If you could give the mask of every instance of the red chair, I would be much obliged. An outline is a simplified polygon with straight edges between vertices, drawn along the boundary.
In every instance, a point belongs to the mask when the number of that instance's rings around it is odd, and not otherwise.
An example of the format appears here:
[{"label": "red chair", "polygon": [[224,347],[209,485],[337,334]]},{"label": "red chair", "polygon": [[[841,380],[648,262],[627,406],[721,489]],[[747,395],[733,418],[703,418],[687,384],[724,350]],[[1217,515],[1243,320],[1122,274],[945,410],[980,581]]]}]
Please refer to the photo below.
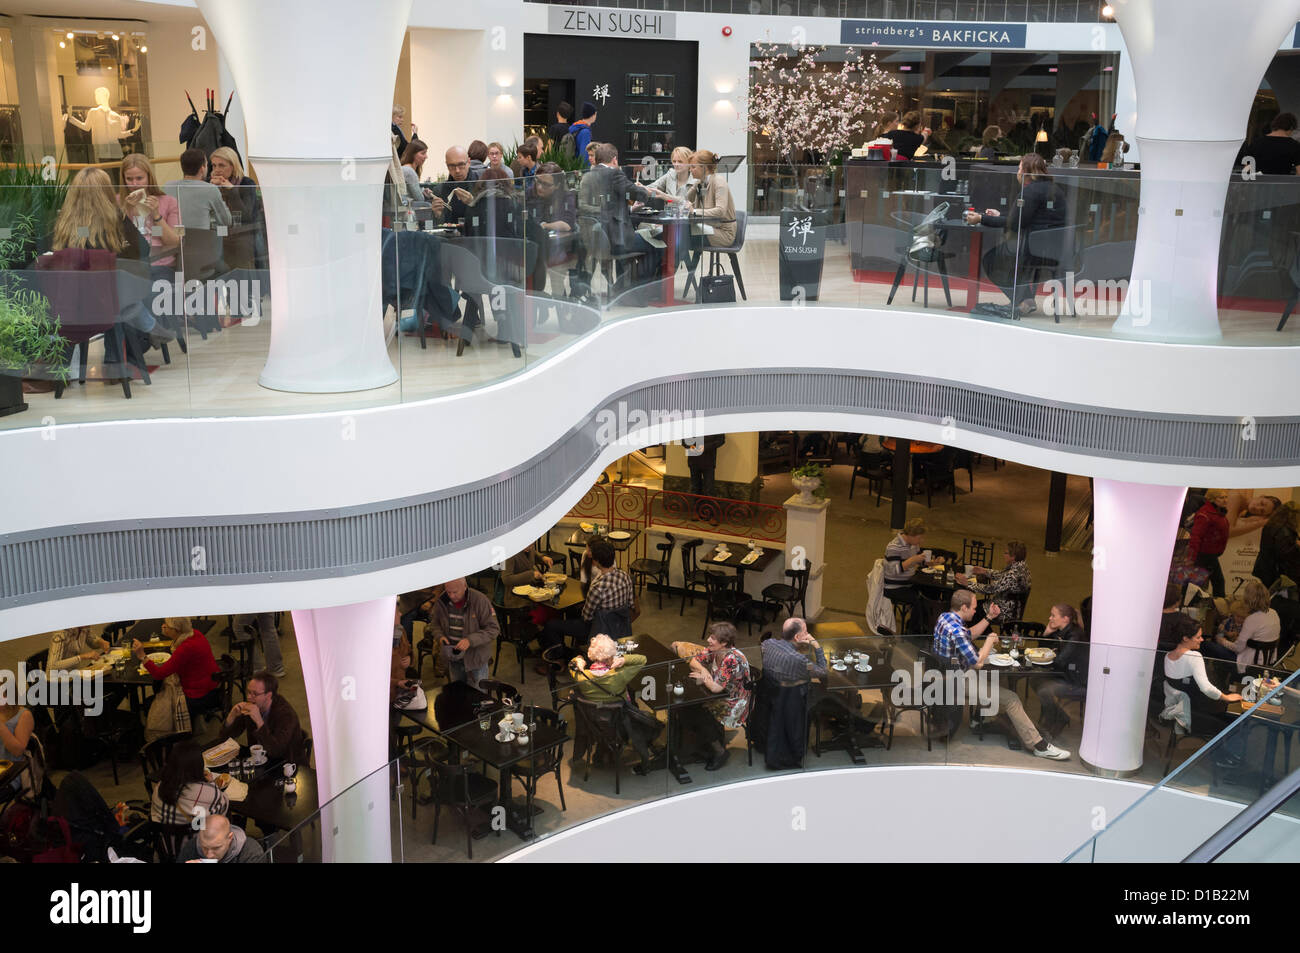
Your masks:
[{"label": "red chair", "polygon": [[[106,376],[110,365],[128,363],[139,370],[145,383],[150,383],[147,366],[133,336],[128,328],[119,328],[118,264],[115,253],[109,250],[68,248],[37,257],[35,264],[37,289],[49,300],[51,314],[60,321],[62,334],[69,343],[63,359],[67,365],[77,348],[81,349],[79,382],[85,384],[88,344],[93,337],[103,336],[105,353],[104,364]],[[121,366],[119,374],[125,397],[130,400],[130,371]],[[55,399],[62,397],[64,385],[56,382]]]}]

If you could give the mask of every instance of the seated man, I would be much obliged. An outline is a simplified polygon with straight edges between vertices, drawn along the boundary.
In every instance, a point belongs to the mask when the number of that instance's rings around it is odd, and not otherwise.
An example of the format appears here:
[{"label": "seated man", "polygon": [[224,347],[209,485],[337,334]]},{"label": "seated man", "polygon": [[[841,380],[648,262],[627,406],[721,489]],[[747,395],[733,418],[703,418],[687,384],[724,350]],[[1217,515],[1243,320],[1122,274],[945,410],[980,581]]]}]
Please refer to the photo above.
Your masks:
[{"label": "seated man", "polygon": [[443,593],[434,601],[428,630],[448,667],[451,681],[464,681],[477,688],[481,680],[487,678],[492,649],[500,630],[497,616],[489,597],[469,587],[463,577],[446,582]]},{"label": "seated man", "polygon": [[638,256],[641,281],[649,280],[658,275],[661,262],[661,251],[653,247],[633,228],[628,206],[629,198],[645,201],[651,196],[645,188],[630,181],[618,166],[618,153],[616,147],[608,143],[599,143],[595,151],[596,166],[580,182],[579,213],[594,214],[609,243],[611,254],[616,257],[630,255]]},{"label": "seated man", "polygon": [[[972,628],[968,628],[976,610],[976,595],[968,590],[956,590],[951,599],[951,610],[941,615],[934,631],[932,651],[934,655],[964,670],[983,668],[990,654],[997,644],[997,637],[989,633],[981,649],[977,651],[970,640],[985,633],[990,623],[1001,614],[996,603],[990,605],[987,617]],[[1068,760],[1071,753],[1047,742],[1025,712],[1018,694],[1011,688],[1000,685],[996,698],[1001,708],[999,715],[1006,714],[1025,747],[1032,750],[1035,756],[1055,760]],[[956,699],[947,699],[959,714],[960,708],[955,707]],[[952,723],[949,728],[955,730],[956,724]]]},{"label": "seated man", "polygon": [[[588,634],[599,612],[602,622],[618,620],[625,628],[630,627],[630,614],[635,589],[630,576],[623,570],[615,566],[615,552],[613,546],[605,540],[593,540],[589,545],[592,557],[593,568],[597,573],[587,592],[581,619],[553,619],[547,622],[540,639],[544,649],[564,642],[567,636],[573,638],[576,642]],[[621,637],[629,635],[628,631],[613,633]]]},{"label": "seated man", "polygon": [[[765,690],[769,701],[765,714],[760,717],[756,708],[754,716],[766,723],[766,738],[764,752],[766,766],[775,770],[801,766],[806,749],[808,729],[807,712],[811,678],[826,678],[827,666],[823,649],[808,631],[804,619],[791,617],[783,624],[780,636],[764,640],[761,644]],[[815,655],[811,662],[797,646],[809,646]]]},{"label": "seated man", "polygon": [[203,827],[183,844],[177,855],[177,862],[194,863],[213,861],[220,863],[269,863],[269,858],[257,840],[247,835],[243,829],[232,825],[224,815],[215,814],[208,816]]},{"label": "seated man", "polygon": [[298,716],[290,704],[278,692],[278,678],[265,671],[260,671],[249,680],[246,700],[235,705],[227,716],[218,736],[219,742],[247,734],[247,745],[259,744],[265,748],[268,759],[296,762],[301,758],[304,736]]}]

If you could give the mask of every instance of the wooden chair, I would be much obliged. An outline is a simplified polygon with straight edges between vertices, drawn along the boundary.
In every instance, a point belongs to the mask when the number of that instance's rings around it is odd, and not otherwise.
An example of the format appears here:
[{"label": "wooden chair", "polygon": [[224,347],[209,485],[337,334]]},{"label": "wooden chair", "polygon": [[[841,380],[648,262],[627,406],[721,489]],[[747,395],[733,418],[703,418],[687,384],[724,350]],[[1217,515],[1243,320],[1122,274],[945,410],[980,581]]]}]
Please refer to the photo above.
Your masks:
[{"label": "wooden chair", "polygon": [[[519,779],[525,789],[527,807],[531,812],[531,807],[540,779],[550,774],[554,774],[561,803],[561,811],[567,810],[561,776],[561,768],[563,761],[563,746],[561,745],[537,754],[530,759],[516,763],[510,770],[512,777]],[[547,725],[563,733],[567,731],[567,722],[561,718],[557,711],[537,708],[534,712],[537,721]]]},{"label": "wooden chair", "polygon": [[683,576],[683,590],[681,604],[679,608],[679,617],[683,614],[688,595],[693,606],[696,592],[703,591],[707,598],[707,578],[712,575],[721,575],[721,571],[702,570],[698,568],[697,557],[698,548],[703,543],[703,539],[695,539],[682,543],[681,550],[681,556]]},{"label": "wooden chair", "polygon": [[806,569],[789,569],[784,572],[790,583],[774,583],[767,586],[762,590],[762,596],[765,604],[773,605],[776,610],[774,617],[779,614],[780,608],[784,607],[788,616],[792,616],[796,604],[802,608],[802,615],[806,615],[806,594],[810,570]]},{"label": "wooden chair", "polygon": [[[427,764],[435,815],[431,843],[436,845],[441,811],[444,804],[462,817],[466,831],[466,846],[468,859],[472,860],[473,829],[471,819],[474,812],[495,804],[498,798],[499,784],[480,771],[472,770],[468,764],[452,764],[434,757],[428,757]],[[501,832],[499,827],[496,832],[499,838]]]},{"label": "wooden chair", "polygon": [[852,500],[856,479],[860,477],[867,480],[868,492],[875,488],[876,496],[876,505],[879,506],[885,485],[892,479],[892,458],[887,454],[869,454],[859,449],[858,458],[851,477],[849,498]]},{"label": "wooden chair", "polygon": [[962,557],[961,561],[963,565],[980,566],[992,570],[993,551],[994,547],[990,544],[977,539],[963,539]]}]

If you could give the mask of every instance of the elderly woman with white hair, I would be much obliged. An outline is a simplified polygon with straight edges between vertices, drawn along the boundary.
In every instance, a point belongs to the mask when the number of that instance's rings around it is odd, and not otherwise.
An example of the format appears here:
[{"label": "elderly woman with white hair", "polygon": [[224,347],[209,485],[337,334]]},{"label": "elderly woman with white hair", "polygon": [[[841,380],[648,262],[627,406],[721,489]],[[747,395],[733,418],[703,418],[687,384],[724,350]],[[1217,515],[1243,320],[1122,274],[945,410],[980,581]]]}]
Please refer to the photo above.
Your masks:
[{"label": "elderly woman with white hair", "polygon": [[[570,662],[577,689],[585,701],[600,704],[621,702],[635,707],[636,701],[628,692],[629,686],[648,662],[645,656],[636,654],[618,655],[616,643],[608,635],[598,634],[592,637],[586,651],[586,659],[577,657]],[[662,727],[649,716],[639,717],[634,713],[624,715],[623,724],[628,740],[641,757],[641,764],[635,773],[644,774],[650,769],[650,743]]]},{"label": "elderly woman with white hair", "polygon": [[171,655],[163,662],[150,661],[140,639],[133,640],[132,650],[153,678],[161,680],[172,674],[178,675],[193,722],[202,714],[217,711],[221,704],[219,688],[214,676],[219,670],[206,637],[195,629],[188,617],[170,617],[165,619],[162,628],[162,637],[173,641]]}]

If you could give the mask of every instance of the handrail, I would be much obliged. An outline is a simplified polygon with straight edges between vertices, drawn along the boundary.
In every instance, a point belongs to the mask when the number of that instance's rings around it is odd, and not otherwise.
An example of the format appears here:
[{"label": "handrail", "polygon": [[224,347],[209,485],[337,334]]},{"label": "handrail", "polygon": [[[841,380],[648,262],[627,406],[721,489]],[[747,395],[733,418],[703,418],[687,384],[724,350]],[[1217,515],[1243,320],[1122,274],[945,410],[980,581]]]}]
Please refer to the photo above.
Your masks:
[{"label": "handrail", "polygon": [[[111,169],[116,169],[120,167],[121,159],[108,162],[82,163],[58,163],[57,168],[68,170],[80,170],[88,168]],[[158,164],[177,163],[180,159],[179,155],[174,157],[149,157],[150,164]],[[17,168],[29,166],[31,163],[5,162],[0,162],[0,168]]]},{"label": "handrail", "polygon": [[1266,793],[1247,806],[1184,858],[1182,863],[1207,863],[1215,861],[1245,836],[1274,811],[1300,790],[1300,767],[1269,788]]}]

